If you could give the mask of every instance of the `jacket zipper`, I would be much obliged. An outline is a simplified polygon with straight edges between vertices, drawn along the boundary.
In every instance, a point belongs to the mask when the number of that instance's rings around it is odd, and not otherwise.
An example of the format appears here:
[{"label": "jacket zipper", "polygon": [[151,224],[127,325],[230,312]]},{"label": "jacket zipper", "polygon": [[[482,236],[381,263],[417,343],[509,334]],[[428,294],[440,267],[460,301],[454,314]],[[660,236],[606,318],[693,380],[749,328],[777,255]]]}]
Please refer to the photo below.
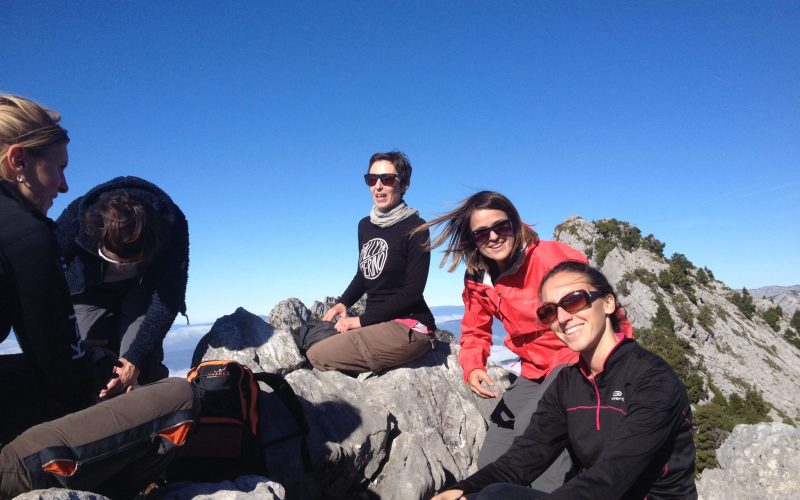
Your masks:
[{"label": "jacket zipper", "polygon": [[596,394],[597,399],[596,412],[596,430],[599,431],[600,429],[600,419],[601,401],[601,397],[596,383],[594,379],[591,379],[592,384]]}]

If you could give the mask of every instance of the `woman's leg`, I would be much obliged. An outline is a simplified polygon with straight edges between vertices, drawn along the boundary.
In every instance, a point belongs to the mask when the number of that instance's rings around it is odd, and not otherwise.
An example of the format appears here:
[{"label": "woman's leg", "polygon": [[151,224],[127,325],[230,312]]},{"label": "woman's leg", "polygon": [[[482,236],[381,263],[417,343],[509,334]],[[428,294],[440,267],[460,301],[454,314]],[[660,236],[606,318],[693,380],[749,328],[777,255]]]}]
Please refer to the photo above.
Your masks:
[{"label": "woman's leg", "polygon": [[431,349],[430,336],[412,330],[398,322],[390,321],[352,330],[332,336],[313,345],[307,352],[307,356],[312,365],[320,371],[335,370],[353,373],[360,373],[368,371],[379,373],[387,369],[410,362]]},{"label": "woman's leg", "polygon": [[120,337],[119,333],[118,322],[122,299],[128,281],[123,282],[103,283],[90,287],[83,292],[72,296],[73,307],[76,315],[76,320],[80,334],[83,339],[97,343],[119,355]]},{"label": "woman's leg", "polygon": [[[528,425],[541,397],[560,371],[565,365],[554,368],[543,381],[531,380],[520,376],[504,394],[491,416],[485,440],[478,457],[478,466],[483,467],[493,462],[507,451],[514,439],[523,433]],[[550,492],[562,485],[572,469],[572,462],[566,449],[546,471],[539,476],[530,486],[544,492]]]},{"label": "woman's leg", "polygon": [[[120,344],[119,351],[120,356],[127,352],[139,333],[152,300],[151,294],[142,286],[138,283],[134,283],[126,292],[121,300],[118,324]],[[163,349],[163,339],[160,339],[147,356],[139,361],[139,371],[138,384],[144,385],[169,377],[169,370],[163,363],[164,354]]]},{"label": "woman's leg", "polygon": [[190,384],[184,379],[173,378],[149,385],[56,420],[32,427],[0,450],[0,498],[13,497],[29,490],[56,487],[114,493],[113,497],[131,497],[164,469],[173,455],[174,445],[182,444],[194,415],[193,406],[194,396]]}]

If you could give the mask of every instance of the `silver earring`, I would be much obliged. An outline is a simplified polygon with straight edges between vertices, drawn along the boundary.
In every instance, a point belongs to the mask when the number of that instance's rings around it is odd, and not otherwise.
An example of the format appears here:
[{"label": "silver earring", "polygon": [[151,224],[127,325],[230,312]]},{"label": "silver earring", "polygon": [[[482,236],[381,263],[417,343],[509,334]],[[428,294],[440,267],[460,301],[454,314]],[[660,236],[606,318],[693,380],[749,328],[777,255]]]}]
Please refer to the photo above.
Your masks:
[{"label": "silver earring", "polygon": [[24,183],[26,180],[25,176],[22,174],[18,174],[20,175],[17,175],[16,179],[18,183]]}]

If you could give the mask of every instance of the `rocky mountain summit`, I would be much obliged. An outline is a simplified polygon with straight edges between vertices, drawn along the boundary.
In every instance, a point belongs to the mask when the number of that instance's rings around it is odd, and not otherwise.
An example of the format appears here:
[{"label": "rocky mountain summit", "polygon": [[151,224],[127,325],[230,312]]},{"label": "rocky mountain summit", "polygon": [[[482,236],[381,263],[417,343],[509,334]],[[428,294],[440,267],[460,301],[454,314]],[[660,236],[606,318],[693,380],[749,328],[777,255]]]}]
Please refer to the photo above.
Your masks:
[{"label": "rocky mountain summit", "polygon": [[[270,477],[244,476],[230,482],[210,484],[176,483],[154,490],[149,499],[312,499],[421,499],[476,470],[476,459],[485,434],[485,421],[497,401],[478,399],[467,390],[457,358],[459,346],[448,332],[438,331],[436,348],[411,364],[379,375],[365,374],[355,378],[339,373],[313,371],[298,351],[289,332],[293,328],[321,315],[335,300],[330,298],[307,307],[295,298],[280,302],[265,320],[241,308],[217,321],[195,349],[194,359],[234,359],[254,370],[283,374],[300,397],[310,429],[309,444],[313,466],[311,471],[304,470],[297,439],[262,445]],[[797,329],[785,314],[773,315],[775,304],[725,287],[708,268],[698,268],[681,254],[663,257],[664,245],[651,235],[643,237],[637,228],[613,219],[592,222],[573,216],[558,227],[554,237],[585,252],[616,286],[641,343],[669,361],[686,384],[694,404],[698,465],[703,471],[697,487],[703,500],[800,497],[800,433],[794,424],[800,417],[800,403],[795,396],[800,388],[800,350],[788,333]],[[264,444],[292,433],[294,425],[265,385],[261,387],[259,436]],[[95,494],[61,490],[23,494],[22,499],[49,498],[103,499]],[[501,392],[515,377],[499,367],[489,368]]]},{"label": "rocky mountain summit", "polygon": [[755,297],[767,299],[779,306],[789,315],[793,315],[796,311],[800,310],[800,285],[790,286],[791,287],[779,286],[771,286],[756,288],[749,291],[751,295]]}]

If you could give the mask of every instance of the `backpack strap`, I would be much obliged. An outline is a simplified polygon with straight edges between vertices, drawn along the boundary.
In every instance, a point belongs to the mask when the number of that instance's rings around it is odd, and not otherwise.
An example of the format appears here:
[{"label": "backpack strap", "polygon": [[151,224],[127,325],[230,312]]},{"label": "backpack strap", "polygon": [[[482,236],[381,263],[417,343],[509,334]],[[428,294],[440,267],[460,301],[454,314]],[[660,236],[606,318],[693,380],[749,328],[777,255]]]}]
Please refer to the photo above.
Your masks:
[{"label": "backpack strap", "polygon": [[298,431],[285,437],[270,441],[265,444],[272,444],[278,442],[297,436],[300,438],[300,448],[301,456],[306,472],[310,472],[312,467],[309,449],[307,439],[309,432],[309,427],[305,418],[304,411],[300,402],[296,394],[284,377],[278,374],[262,372],[253,373],[254,380],[268,384],[290,413],[295,421]]}]

